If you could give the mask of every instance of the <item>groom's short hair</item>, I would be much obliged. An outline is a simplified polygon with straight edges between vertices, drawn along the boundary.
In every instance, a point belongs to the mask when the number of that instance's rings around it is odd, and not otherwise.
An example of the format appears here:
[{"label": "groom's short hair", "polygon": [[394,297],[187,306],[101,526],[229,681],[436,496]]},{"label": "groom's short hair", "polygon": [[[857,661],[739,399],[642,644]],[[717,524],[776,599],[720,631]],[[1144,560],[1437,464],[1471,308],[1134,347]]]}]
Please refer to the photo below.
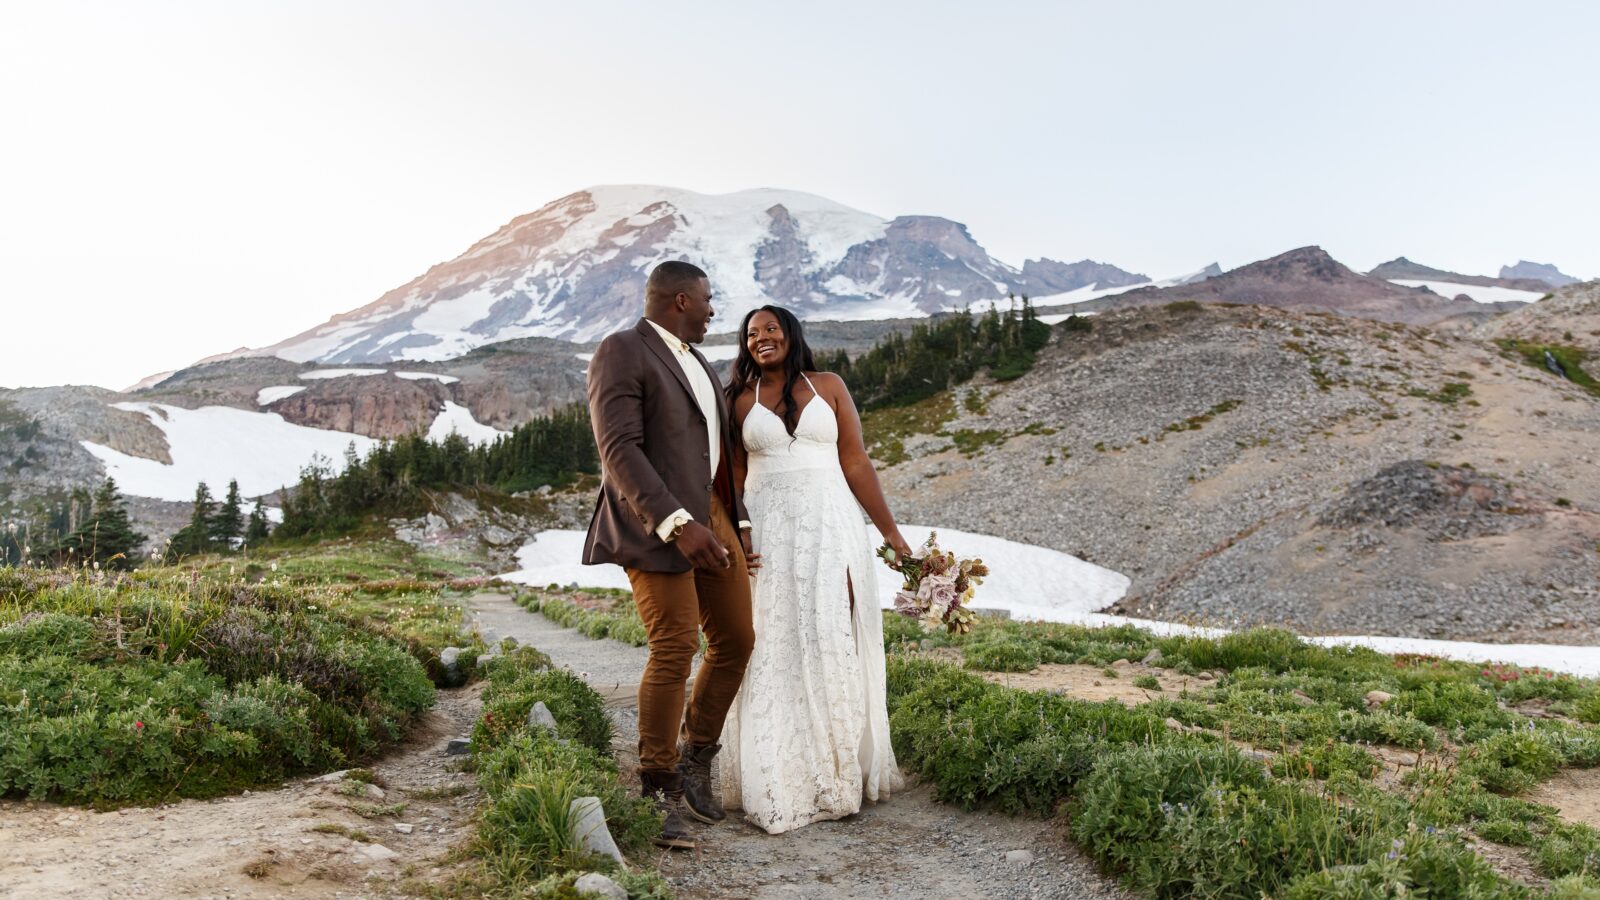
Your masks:
[{"label": "groom's short hair", "polygon": [[658,308],[669,303],[681,292],[685,292],[699,280],[707,278],[707,273],[699,267],[685,261],[677,260],[670,260],[658,264],[649,274],[646,285],[646,304],[648,308]]}]

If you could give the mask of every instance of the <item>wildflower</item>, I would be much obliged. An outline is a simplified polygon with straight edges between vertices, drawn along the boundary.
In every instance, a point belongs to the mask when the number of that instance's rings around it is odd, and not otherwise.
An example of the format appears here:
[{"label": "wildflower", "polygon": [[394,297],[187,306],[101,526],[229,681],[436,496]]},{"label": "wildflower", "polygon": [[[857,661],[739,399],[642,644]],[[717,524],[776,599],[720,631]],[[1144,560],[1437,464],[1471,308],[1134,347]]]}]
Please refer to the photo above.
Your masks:
[{"label": "wildflower", "polygon": [[133,726],[135,731],[142,732],[145,726],[141,719],[141,721],[136,721]]}]

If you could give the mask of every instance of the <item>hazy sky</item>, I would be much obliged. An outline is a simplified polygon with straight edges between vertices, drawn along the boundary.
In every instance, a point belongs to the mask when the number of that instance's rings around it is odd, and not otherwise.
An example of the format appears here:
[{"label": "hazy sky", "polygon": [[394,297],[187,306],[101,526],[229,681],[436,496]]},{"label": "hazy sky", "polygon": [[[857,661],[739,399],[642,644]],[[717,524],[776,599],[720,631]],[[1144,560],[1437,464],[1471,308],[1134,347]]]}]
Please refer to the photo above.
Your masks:
[{"label": "hazy sky", "polygon": [[809,191],[880,215],[937,214],[961,221],[999,259],[1092,257],[1161,278],[1217,261],[1228,268],[1314,242],[1360,270],[1401,254],[1437,267],[1487,274],[1523,256],[1586,278],[1600,275],[1600,127],[1593,53],[1600,3],[991,2],[626,3],[34,2],[0,1],[0,386],[88,382],[114,388],[232,347],[269,344],[374,299],[521,214],[591,183],[660,183],[713,193],[767,185]]}]

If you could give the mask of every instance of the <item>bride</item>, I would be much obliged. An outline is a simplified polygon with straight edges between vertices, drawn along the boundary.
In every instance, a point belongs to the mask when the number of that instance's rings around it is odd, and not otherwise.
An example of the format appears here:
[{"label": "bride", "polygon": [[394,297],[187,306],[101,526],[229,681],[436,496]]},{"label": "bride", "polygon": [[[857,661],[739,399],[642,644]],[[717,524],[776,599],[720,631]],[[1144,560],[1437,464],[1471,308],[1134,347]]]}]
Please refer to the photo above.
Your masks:
[{"label": "bride", "polygon": [[780,307],[764,306],[746,315],[741,331],[744,337],[727,390],[734,422],[734,473],[743,490],[752,527],[754,651],[723,731],[720,784],[723,803],[742,809],[747,820],[773,834],[859,812],[863,798],[878,802],[903,786],[889,740],[882,627],[874,571],[875,559],[862,516],[863,508],[885,540],[901,554],[911,554],[889,510],[863,442],[859,416],[844,382],[836,375],[818,372],[795,315]]}]

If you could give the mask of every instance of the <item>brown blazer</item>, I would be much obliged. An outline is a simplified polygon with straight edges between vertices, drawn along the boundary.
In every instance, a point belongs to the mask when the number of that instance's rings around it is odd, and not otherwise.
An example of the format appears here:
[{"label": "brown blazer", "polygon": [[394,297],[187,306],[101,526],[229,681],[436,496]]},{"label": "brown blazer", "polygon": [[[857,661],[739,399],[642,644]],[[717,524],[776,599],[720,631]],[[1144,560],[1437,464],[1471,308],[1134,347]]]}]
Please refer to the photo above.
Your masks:
[{"label": "brown blazer", "polygon": [[700,524],[710,523],[710,497],[715,491],[735,522],[748,518],[734,488],[730,466],[733,451],[729,413],[718,377],[697,349],[691,352],[707,372],[715,391],[723,447],[715,479],[708,471],[709,451],[704,417],[677,360],[648,321],[641,319],[634,328],[611,334],[603,340],[589,364],[587,388],[589,409],[602,469],[602,483],[583,552],[584,564],[612,563],[645,571],[679,573],[692,567],[676,546],[662,541],[654,530],[677,509],[684,509]]}]

